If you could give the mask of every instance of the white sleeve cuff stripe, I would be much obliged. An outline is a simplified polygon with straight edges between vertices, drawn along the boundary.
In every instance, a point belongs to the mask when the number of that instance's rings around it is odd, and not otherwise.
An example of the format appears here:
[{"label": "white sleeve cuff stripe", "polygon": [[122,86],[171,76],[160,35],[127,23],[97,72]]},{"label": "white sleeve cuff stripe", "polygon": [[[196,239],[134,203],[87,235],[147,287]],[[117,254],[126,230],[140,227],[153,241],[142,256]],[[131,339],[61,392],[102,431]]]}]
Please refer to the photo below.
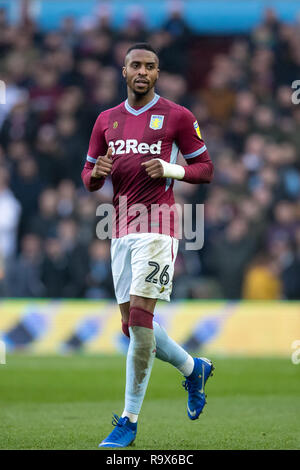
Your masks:
[{"label": "white sleeve cuff stripe", "polygon": [[194,152],[189,154],[183,155],[184,158],[187,159],[195,157],[200,155],[206,151],[207,149],[205,145],[204,146]]},{"label": "white sleeve cuff stripe", "polygon": [[92,163],[96,163],[97,159],[94,158],[89,156],[88,154],[87,157],[87,161],[91,162]]}]

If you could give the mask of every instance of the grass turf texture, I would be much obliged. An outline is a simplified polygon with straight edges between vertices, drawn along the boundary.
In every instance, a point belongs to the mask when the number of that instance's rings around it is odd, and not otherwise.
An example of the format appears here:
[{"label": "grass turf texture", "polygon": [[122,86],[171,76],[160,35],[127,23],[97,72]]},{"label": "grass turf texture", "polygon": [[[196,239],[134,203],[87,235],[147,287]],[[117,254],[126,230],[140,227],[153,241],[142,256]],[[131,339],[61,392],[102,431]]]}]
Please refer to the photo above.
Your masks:
[{"label": "grass turf texture", "polygon": [[[186,409],[187,394],[181,386],[182,377],[173,367],[160,361],[155,362],[139,422],[136,441],[129,449],[158,449],[162,450],[177,449],[300,449],[299,417],[300,413],[299,387],[300,383],[300,365],[293,365],[289,359],[212,358],[216,368],[214,375],[208,382],[206,389],[208,403],[199,419],[192,422],[187,418]],[[112,430],[111,421],[112,412],[122,413],[124,401],[125,377],[125,356],[103,356],[35,357],[23,355],[8,355],[7,364],[0,366],[0,449],[96,449],[99,442]]]}]

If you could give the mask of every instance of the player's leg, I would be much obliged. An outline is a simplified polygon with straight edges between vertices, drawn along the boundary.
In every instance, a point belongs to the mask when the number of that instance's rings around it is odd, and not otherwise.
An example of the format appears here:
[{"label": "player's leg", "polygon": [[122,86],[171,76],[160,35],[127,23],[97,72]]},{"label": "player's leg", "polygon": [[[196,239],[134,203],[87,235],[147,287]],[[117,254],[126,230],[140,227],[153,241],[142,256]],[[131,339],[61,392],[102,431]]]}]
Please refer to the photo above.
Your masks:
[{"label": "player's leg", "polygon": [[[156,344],[156,358],[171,364],[179,370],[185,377],[190,376],[193,371],[194,365],[194,359],[177,343],[171,338],[169,336],[164,328],[153,319],[153,328]],[[122,330],[125,335],[129,337],[129,327],[128,327],[130,308],[130,301],[119,305],[122,319]]]},{"label": "player's leg", "polygon": [[[129,236],[111,240],[111,251],[112,271],[115,293],[118,304],[123,305],[130,302],[130,294],[129,294],[132,276],[131,265],[131,254],[130,241]],[[115,448],[128,446],[134,441],[137,430],[137,423],[130,422],[128,417],[122,417],[120,418],[115,414],[112,423],[115,427],[111,433],[99,444],[99,447],[111,447]]]},{"label": "player's leg", "polygon": [[[153,328],[156,344],[156,358],[169,363],[175,367],[187,378],[183,384],[188,393],[187,413],[189,418],[193,420],[197,419],[200,415],[206,403],[204,389],[207,379],[212,375],[213,367],[212,362],[204,358],[193,358],[178,344],[173,339],[169,337],[165,329],[153,320]],[[129,331],[128,324],[130,303],[128,302],[120,305],[120,309],[122,317],[122,327],[123,333],[129,337]]]},{"label": "player's leg", "polygon": [[130,301],[118,305],[120,309],[121,314],[121,318],[122,330],[123,334],[129,338],[130,338],[129,332],[129,328],[128,323],[129,325],[130,306]]},{"label": "player's leg", "polygon": [[113,424],[117,427],[102,441],[99,447],[127,447],[134,441],[137,431],[137,421],[149,380],[155,355],[155,341],[152,322],[156,299],[136,297],[131,299],[129,309],[129,320],[128,324],[130,339],[126,363],[126,378],[125,401],[125,407],[121,419],[115,415],[112,425]]},{"label": "player's leg", "polygon": [[153,329],[153,314],[156,302],[156,299],[146,298],[138,296],[130,296],[129,321],[128,325],[129,329],[130,341],[127,354],[126,375],[125,408],[122,417],[128,417],[131,422],[136,423],[143,401],[150,376],[156,351],[154,334]]}]

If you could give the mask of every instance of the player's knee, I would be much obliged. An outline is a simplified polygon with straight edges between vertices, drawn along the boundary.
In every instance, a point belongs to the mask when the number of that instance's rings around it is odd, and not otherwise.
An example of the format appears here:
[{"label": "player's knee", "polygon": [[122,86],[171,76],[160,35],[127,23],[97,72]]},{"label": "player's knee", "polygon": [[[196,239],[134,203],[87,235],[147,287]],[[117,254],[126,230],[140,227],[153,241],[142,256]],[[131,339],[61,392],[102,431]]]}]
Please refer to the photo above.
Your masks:
[{"label": "player's knee", "polygon": [[130,307],[129,327],[138,326],[153,329],[153,315],[154,314],[149,311],[139,307]]}]

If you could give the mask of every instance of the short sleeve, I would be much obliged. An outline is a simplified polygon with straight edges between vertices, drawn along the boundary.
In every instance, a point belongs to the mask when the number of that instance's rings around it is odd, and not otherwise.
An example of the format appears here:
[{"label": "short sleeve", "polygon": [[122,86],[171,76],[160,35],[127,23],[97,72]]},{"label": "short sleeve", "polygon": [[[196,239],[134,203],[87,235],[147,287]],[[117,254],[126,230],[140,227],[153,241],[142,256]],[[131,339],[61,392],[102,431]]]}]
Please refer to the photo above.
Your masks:
[{"label": "short sleeve", "polygon": [[178,115],[176,139],[179,148],[184,158],[187,160],[198,156],[205,152],[207,149],[201,135],[199,125],[194,115],[187,109],[182,106]]},{"label": "short sleeve", "polygon": [[87,156],[87,160],[91,163],[96,163],[98,156],[104,156],[107,152],[108,146],[105,137],[105,125],[103,113],[101,113],[98,117],[94,125],[90,139],[88,152]]}]

